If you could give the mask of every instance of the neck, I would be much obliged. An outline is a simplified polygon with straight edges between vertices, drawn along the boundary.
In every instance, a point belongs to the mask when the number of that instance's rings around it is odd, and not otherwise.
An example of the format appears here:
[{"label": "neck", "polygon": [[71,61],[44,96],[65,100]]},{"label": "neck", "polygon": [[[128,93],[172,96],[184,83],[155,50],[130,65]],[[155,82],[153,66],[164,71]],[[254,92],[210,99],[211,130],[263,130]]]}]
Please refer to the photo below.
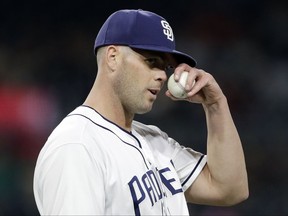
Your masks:
[{"label": "neck", "polygon": [[[131,131],[132,123],[134,116],[134,114],[132,114],[125,110],[121,103],[120,103],[118,98],[111,93],[114,91],[109,91],[108,87],[103,85],[99,87],[97,82],[96,81],[85,101],[83,105],[89,106],[96,110],[102,115],[109,120],[125,130],[130,132]],[[99,82],[99,86],[102,83],[106,83],[104,82]]]}]

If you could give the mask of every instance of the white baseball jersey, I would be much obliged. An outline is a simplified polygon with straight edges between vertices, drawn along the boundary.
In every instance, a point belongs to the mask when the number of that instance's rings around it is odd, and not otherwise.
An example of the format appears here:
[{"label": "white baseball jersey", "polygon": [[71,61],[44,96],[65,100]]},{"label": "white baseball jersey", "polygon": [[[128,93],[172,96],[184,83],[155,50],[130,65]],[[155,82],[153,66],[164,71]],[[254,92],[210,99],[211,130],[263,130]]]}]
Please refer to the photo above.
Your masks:
[{"label": "white baseball jersey", "polygon": [[54,130],[39,154],[34,175],[34,194],[38,209],[41,215],[189,215],[187,204],[183,193],[193,182],[206,164],[206,156],[189,148],[181,146],[157,127],[148,125],[133,121],[132,131],[129,133],[103,117],[92,108],[85,106],[80,106],[68,115]]}]

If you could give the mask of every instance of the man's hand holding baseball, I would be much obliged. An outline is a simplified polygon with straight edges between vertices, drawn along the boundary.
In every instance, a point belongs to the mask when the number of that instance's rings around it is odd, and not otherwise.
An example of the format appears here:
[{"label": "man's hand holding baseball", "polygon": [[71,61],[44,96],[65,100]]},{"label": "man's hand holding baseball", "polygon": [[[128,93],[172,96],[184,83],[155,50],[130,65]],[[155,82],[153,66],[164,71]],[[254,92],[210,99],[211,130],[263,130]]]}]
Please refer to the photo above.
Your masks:
[{"label": "man's hand holding baseball", "polygon": [[[166,95],[172,99],[173,100],[185,100],[194,103],[200,103],[204,105],[204,106],[208,106],[216,103],[220,100],[225,97],[221,89],[216,81],[212,75],[204,71],[204,70],[192,67],[186,64],[181,64],[175,69],[174,73],[176,82],[177,80],[178,82],[182,72],[185,71],[189,72],[188,78],[186,83],[185,90],[187,93],[187,98],[183,99],[179,99],[172,96],[172,94],[168,91],[166,91]],[[194,82],[195,79],[195,84]]]}]

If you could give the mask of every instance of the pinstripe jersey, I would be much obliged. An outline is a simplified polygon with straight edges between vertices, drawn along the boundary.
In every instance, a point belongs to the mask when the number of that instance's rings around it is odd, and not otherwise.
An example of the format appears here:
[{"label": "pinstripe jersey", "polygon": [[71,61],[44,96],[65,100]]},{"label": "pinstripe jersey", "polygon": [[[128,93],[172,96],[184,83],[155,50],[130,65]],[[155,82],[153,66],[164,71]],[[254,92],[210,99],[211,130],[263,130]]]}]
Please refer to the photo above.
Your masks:
[{"label": "pinstripe jersey", "polygon": [[184,195],[184,191],[192,184],[206,163],[206,156],[189,148],[182,146],[157,127],[133,121],[131,132],[127,132],[102,116],[92,108],[85,106],[80,106],[70,113],[54,130],[43,147],[37,159],[34,176],[34,194],[38,209],[41,215],[62,215],[66,214],[77,215],[188,215],[189,213]]}]

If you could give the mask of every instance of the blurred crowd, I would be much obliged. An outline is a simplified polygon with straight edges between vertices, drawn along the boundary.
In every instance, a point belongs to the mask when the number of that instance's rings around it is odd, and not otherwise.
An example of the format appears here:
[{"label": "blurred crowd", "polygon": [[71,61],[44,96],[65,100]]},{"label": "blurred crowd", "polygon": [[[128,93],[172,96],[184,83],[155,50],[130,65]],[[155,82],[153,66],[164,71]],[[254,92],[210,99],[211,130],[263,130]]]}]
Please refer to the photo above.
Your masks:
[{"label": "blurred crowd", "polygon": [[[247,201],[232,207],[214,207],[188,204],[191,215],[288,215],[288,201],[288,165],[287,161],[288,149],[288,113],[288,8],[286,1],[262,1],[234,0],[214,1],[210,0],[182,2],[156,1],[109,1],[105,2],[89,1],[74,2],[64,1],[44,1],[1,1],[0,6],[0,180],[0,215],[38,215],[32,191],[34,168],[38,154],[47,137],[63,117],[84,101],[95,79],[97,66],[93,52],[94,40],[99,29],[107,17],[116,10],[126,8],[140,8],[153,11],[165,17],[174,30],[177,48],[190,54],[198,61],[197,67],[213,74],[227,96],[234,119],[242,140],[246,158],[250,189],[250,196]],[[163,88],[162,94],[149,114],[136,116],[137,120],[157,125],[182,144],[204,152],[206,148],[206,126],[204,114],[201,106],[184,102],[174,102],[165,97]]]}]

